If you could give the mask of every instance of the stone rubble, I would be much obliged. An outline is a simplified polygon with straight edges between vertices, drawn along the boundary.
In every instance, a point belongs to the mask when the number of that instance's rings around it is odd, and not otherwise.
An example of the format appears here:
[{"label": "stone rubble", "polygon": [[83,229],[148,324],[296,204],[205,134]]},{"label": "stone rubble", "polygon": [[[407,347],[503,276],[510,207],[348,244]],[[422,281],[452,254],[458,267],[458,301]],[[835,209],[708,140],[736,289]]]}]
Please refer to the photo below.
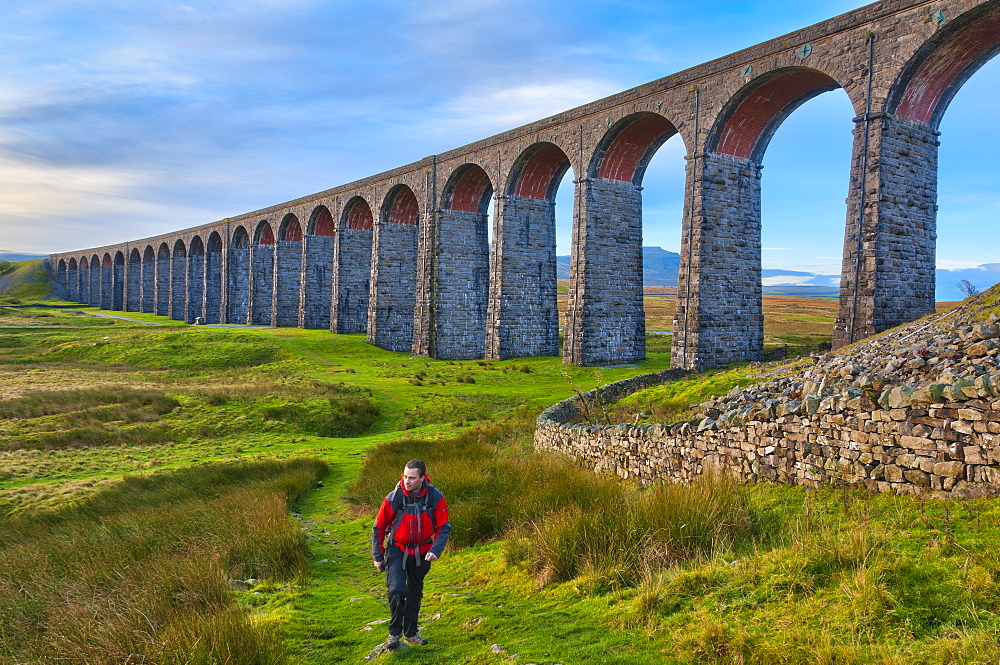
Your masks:
[{"label": "stone rubble", "polygon": [[[1000,314],[983,312],[1000,291],[996,286],[946,314],[927,317],[834,352],[812,357],[812,365],[796,373],[794,364],[766,370],[767,380],[749,388],[739,388],[700,404],[701,417],[689,422],[648,425],[568,425],[578,415],[575,399],[560,403],[540,416],[535,436],[536,448],[563,451],[596,469],[647,482],[659,478],[687,481],[711,469],[722,470],[744,480],[764,479],[811,486],[863,486],[878,492],[909,493],[940,498],[1000,495]],[[601,398],[609,401],[672,377],[645,375],[603,388]]]}]

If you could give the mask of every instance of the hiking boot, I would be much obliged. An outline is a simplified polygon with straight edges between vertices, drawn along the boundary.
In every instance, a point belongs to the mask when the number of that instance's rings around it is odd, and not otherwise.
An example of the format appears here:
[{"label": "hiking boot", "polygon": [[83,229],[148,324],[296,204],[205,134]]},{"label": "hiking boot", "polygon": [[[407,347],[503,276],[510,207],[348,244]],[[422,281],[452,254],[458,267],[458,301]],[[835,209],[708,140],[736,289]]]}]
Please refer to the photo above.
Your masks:
[{"label": "hiking boot", "polygon": [[405,636],[404,639],[407,643],[412,645],[419,646],[428,645],[428,640],[422,637],[419,632],[411,636]]},{"label": "hiking boot", "polygon": [[397,649],[400,645],[400,637],[395,635],[390,634],[387,639],[385,644],[388,649],[393,650]]}]

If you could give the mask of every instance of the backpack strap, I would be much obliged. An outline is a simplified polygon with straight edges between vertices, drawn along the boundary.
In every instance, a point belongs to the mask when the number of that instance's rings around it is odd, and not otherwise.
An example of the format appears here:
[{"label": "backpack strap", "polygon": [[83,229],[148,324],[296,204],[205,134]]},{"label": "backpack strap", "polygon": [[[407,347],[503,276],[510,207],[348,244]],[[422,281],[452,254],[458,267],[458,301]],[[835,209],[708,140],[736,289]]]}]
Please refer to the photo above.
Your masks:
[{"label": "backpack strap", "polygon": [[[393,538],[406,513],[405,508],[406,497],[401,486],[397,485],[386,498],[393,510],[393,522],[389,532],[389,537]],[[437,526],[434,519],[435,509],[443,495],[437,488],[428,483],[427,492],[422,496],[416,497],[415,503],[423,504],[424,508],[430,515],[432,527],[436,536]]]}]

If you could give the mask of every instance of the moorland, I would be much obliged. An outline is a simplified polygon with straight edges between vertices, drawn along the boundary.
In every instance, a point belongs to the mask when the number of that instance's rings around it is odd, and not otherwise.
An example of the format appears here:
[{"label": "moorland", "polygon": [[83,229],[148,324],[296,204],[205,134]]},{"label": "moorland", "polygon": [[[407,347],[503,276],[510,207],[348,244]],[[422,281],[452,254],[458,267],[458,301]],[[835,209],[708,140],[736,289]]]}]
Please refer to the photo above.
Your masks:
[{"label": "moorland", "polygon": [[[534,418],[541,409],[582,389],[669,366],[669,336],[650,333],[648,360],[633,366],[596,370],[561,365],[557,357],[501,361],[441,361],[382,351],[358,336],[285,328],[190,326],[148,314],[110,312],[43,299],[49,289],[36,264],[25,262],[8,271],[0,306],[0,663],[360,663],[384,637],[384,583],[371,565],[368,541],[374,510],[408,458],[420,457],[449,501],[454,529],[451,545],[428,578],[421,624],[431,644],[378,659],[418,663],[989,663],[1000,653],[998,504],[992,500],[933,501],[839,489],[735,484],[709,477],[692,486],[640,487],[531,449]],[[783,297],[766,301],[768,344],[796,350],[828,340],[836,301]],[[755,380],[753,367],[736,367],[685,379],[684,401],[697,402]],[[669,297],[647,294],[650,330],[669,330]]]}]

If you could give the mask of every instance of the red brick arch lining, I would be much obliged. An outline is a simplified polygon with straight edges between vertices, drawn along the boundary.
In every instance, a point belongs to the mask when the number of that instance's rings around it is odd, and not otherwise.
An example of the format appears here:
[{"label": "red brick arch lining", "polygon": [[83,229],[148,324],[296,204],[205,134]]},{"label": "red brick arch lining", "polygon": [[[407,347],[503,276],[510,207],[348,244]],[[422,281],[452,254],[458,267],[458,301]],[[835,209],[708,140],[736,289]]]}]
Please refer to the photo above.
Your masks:
[{"label": "red brick arch lining", "polygon": [[770,72],[750,82],[728,102],[710,136],[707,146],[709,151],[746,159],[752,159],[759,162],[772,135],[788,115],[806,101],[824,92],[839,88],[839,83],[825,73],[813,69],[797,68],[786,68]]},{"label": "red brick arch lining", "polygon": [[652,113],[630,115],[612,127],[599,146],[592,163],[591,174],[606,179],[640,184],[646,166],[659,147],[677,131],[673,124],[662,116]]},{"label": "red brick arch lining", "polygon": [[89,264],[91,268],[96,268],[101,266],[101,261],[98,255],[95,254],[91,256]]},{"label": "red brick arch lining", "polygon": [[334,222],[331,214],[328,208],[323,205],[319,205],[312,213],[308,232],[310,235],[330,237],[334,236],[336,231]]},{"label": "red brick arch lining", "polygon": [[345,208],[344,219],[347,228],[355,230],[371,230],[373,226],[373,216],[371,208],[367,201],[359,197],[355,197],[350,200]]},{"label": "red brick arch lining", "polygon": [[553,200],[562,177],[571,165],[567,155],[557,146],[548,142],[531,145],[524,151],[517,161],[511,176],[511,184],[508,188],[509,192],[517,196],[542,200]]},{"label": "red brick arch lining", "polygon": [[111,255],[106,252],[101,262],[101,267],[113,267],[113,261]]},{"label": "red brick arch lining", "polygon": [[417,200],[412,190],[407,185],[397,185],[388,193],[383,209],[383,218],[386,223],[413,226],[417,224],[419,207]]},{"label": "red brick arch lining", "polygon": [[295,215],[290,213],[284,217],[279,230],[279,238],[283,241],[301,242],[302,238],[302,231],[300,223]]},{"label": "red brick arch lining", "polygon": [[262,221],[258,226],[255,233],[255,244],[260,245],[274,245],[275,239],[273,231],[270,224],[266,221]]},{"label": "red brick arch lining", "polygon": [[903,119],[929,126],[936,129],[950,101],[968,78],[985,63],[1000,51],[1000,7],[996,7],[984,15],[979,12],[971,12],[952,27],[943,27],[941,37],[933,39],[921,49],[901,74],[889,101],[889,111]]},{"label": "red brick arch lining", "polygon": [[493,192],[493,187],[488,175],[482,168],[474,164],[467,164],[458,168],[449,180],[443,192],[444,208],[458,211],[475,212],[486,214],[488,210],[489,200]]}]

